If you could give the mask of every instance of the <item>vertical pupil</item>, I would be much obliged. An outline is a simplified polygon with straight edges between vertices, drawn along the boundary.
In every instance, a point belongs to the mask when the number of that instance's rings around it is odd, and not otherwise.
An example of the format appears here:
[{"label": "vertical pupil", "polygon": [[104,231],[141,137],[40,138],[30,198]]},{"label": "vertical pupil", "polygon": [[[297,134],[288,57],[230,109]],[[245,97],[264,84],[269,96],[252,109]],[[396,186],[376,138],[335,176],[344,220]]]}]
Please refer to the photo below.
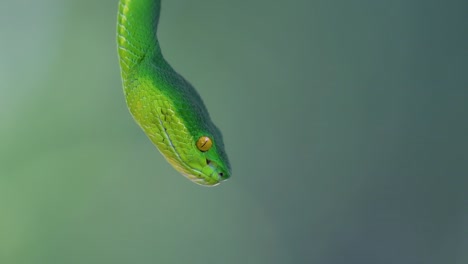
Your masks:
[{"label": "vertical pupil", "polygon": [[198,149],[201,151],[207,151],[211,148],[212,144],[212,142],[210,138],[205,136],[203,136],[199,138],[196,144]]}]

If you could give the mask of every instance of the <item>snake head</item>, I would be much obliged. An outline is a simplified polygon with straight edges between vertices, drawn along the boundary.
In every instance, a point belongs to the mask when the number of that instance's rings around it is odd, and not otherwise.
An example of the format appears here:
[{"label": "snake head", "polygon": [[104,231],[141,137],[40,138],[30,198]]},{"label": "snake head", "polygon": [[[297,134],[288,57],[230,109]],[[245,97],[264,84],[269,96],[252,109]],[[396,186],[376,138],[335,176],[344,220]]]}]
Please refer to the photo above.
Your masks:
[{"label": "snake head", "polygon": [[226,180],[230,177],[230,166],[226,156],[222,142],[217,144],[215,140],[216,136],[210,136],[205,135],[198,137],[198,140],[194,141],[191,147],[184,150],[176,150],[178,155],[164,155],[169,162],[173,165],[173,167],[190,180],[198,184],[206,186],[214,186]]},{"label": "snake head", "polygon": [[139,99],[135,107],[131,107],[132,112],[134,117],[154,144],[169,163],[178,171],[187,178],[200,185],[209,186],[214,186],[230,177],[230,165],[224,147],[222,135],[219,129],[214,125],[206,112],[201,108],[185,103],[187,100],[174,100],[173,103],[169,100],[156,104],[154,99],[159,97],[151,93]]}]

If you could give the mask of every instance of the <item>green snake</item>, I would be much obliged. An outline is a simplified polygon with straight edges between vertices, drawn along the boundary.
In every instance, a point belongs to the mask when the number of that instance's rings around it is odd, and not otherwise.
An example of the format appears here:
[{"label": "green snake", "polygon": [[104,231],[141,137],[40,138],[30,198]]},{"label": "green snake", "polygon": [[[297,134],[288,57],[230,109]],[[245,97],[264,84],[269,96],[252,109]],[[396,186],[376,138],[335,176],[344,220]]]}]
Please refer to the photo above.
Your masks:
[{"label": "green snake", "polygon": [[129,110],[135,120],[151,141],[174,168],[189,179],[200,185],[213,186],[230,177],[230,165],[225,150],[221,132],[213,123],[201,98],[192,85],[176,72],[163,57],[157,37],[157,29],[161,5],[161,0],[120,0],[119,5],[117,29],[117,38],[119,61],[124,93]]}]

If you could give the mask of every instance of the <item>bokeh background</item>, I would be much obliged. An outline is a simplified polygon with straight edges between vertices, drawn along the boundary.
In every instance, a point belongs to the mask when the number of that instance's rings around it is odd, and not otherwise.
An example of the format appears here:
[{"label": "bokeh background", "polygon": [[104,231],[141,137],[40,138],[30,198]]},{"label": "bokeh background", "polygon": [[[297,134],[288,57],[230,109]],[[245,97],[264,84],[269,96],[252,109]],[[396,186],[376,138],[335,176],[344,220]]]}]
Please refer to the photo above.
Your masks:
[{"label": "bokeh background", "polygon": [[214,119],[223,132],[233,171],[232,179],[214,188],[204,188],[191,183],[170,167],[133,121],[126,108],[120,80],[115,41],[117,1],[67,0],[0,0],[0,264],[109,263],[344,263],[400,263],[468,264],[468,6],[466,1],[393,1],[263,0],[241,1],[192,0],[164,1],[159,36],[165,56],[176,69],[197,87]]}]

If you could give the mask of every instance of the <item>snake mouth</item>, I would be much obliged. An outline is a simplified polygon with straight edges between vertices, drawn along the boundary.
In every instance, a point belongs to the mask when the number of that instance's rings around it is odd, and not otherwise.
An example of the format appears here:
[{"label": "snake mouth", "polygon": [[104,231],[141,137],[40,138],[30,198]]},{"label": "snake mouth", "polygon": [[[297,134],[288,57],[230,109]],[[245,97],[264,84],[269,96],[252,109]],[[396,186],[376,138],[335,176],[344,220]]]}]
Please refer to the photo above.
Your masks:
[{"label": "snake mouth", "polygon": [[213,178],[217,178],[219,182],[223,181],[228,179],[229,177],[228,173],[225,172],[217,163],[212,161],[213,160],[206,159],[206,163],[208,167],[212,170],[212,173],[210,174]]}]

